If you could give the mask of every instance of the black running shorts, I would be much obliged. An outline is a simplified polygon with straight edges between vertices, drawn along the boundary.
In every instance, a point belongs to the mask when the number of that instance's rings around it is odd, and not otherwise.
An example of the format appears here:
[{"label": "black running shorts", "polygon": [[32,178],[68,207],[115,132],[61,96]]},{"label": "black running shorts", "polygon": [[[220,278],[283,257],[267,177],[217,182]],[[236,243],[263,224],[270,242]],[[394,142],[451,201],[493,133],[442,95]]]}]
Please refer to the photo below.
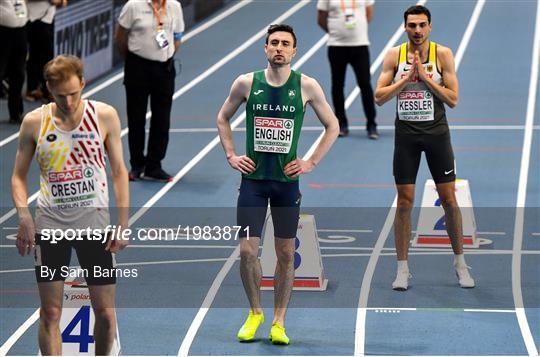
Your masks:
[{"label": "black running shorts", "polygon": [[402,134],[396,133],[395,140],[393,166],[393,172],[396,184],[415,184],[416,179],[421,157],[421,153],[424,151],[431,174],[435,183],[445,183],[455,181],[456,175],[455,161],[449,132],[440,135],[418,134]]},{"label": "black running shorts", "polygon": [[301,195],[298,181],[290,182],[282,182],[271,180],[261,180],[247,179],[243,178],[241,183],[237,209],[237,221],[239,226],[241,226],[239,234],[240,238],[251,237],[261,237],[262,232],[267,210],[268,202],[270,205],[275,237],[282,238],[295,238],[296,236],[299,218],[301,199]]},{"label": "black running shorts", "polygon": [[[111,252],[105,250],[106,244],[98,240],[89,240],[85,236],[83,240],[59,240],[54,243],[50,240],[44,239],[42,235],[36,233],[35,240],[35,250],[34,254],[35,262],[35,271],[37,282],[63,281],[69,276],[86,279],[87,285],[104,285],[116,283],[115,268],[116,263],[114,257]],[[75,249],[80,265],[80,269],[70,268],[70,264],[72,248]]]}]

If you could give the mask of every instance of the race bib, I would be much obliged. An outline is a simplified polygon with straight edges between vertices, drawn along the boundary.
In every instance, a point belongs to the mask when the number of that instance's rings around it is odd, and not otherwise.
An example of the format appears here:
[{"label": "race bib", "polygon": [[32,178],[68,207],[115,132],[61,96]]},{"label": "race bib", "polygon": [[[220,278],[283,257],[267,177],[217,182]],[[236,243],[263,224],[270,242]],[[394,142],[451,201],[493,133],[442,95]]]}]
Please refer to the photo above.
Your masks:
[{"label": "race bib", "polygon": [[422,90],[416,91],[403,91],[398,94],[398,114],[399,120],[408,121],[430,121],[434,120],[434,108],[433,95],[430,91]]},{"label": "race bib", "polygon": [[155,38],[158,45],[160,49],[164,49],[168,48],[169,44],[168,40],[167,40],[165,31],[163,30],[159,30],[156,34]]},{"label": "race bib", "polygon": [[292,145],[294,129],[294,120],[292,119],[273,118],[261,117],[254,117],[254,150],[258,152],[264,152],[288,154]]},{"label": "race bib", "polygon": [[95,179],[95,173],[92,168],[86,167],[63,171],[52,171],[48,172],[48,190],[51,197],[51,203],[53,207],[60,209],[66,209],[86,207],[92,207],[96,206],[96,197],[97,183]]}]

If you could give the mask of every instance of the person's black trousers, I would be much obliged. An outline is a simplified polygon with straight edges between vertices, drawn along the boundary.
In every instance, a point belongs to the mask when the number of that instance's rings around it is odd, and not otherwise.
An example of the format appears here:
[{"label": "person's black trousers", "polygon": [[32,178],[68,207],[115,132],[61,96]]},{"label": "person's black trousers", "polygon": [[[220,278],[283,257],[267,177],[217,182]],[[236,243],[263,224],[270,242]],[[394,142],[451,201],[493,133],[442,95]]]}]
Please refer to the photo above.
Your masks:
[{"label": "person's black trousers", "polygon": [[344,88],[347,65],[350,64],[354,71],[361,94],[364,112],[366,116],[368,128],[376,126],[375,119],[376,114],[373,90],[371,86],[370,64],[369,51],[368,46],[355,46],[351,47],[339,46],[328,46],[328,57],[330,62],[332,83],[331,90],[335,113],[340,123],[340,127],[344,128],[348,127],[348,121],[345,110]]},{"label": "person's black trousers", "polygon": [[38,20],[27,23],[28,31],[28,60],[26,65],[27,77],[27,93],[40,88],[47,98],[48,93],[43,76],[43,69],[46,63],[54,57],[54,39],[53,24],[48,24]]},{"label": "person's black trousers", "polygon": [[[128,53],[126,58],[124,72],[124,83],[126,91],[126,100],[129,132],[128,136],[130,155],[130,162],[132,169],[140,169],[144,167],[148,170],[161,168],[161,162],[165,156],[169,139],[170,115],[174,90],[174,82],[176,74],[173,57],[166,62],[150,61],[132,53]],[[150,107],[152,114],[150,125],[148,148],[146,157],[144,153],[145,143],[145,127],[148,98],[150,96]]]},{"label": "person's black trousers", "polygon": [[27,51],[27,36],[26,27],[12,28],[0,26],[0,41],[2,48],[0,52],[0,80],[7,79],[9,83],[8,100],[8,107],[10,120],[17,121],[22,117],[23,111],[22,88],[24,83],[25,73],[25,66]]}]

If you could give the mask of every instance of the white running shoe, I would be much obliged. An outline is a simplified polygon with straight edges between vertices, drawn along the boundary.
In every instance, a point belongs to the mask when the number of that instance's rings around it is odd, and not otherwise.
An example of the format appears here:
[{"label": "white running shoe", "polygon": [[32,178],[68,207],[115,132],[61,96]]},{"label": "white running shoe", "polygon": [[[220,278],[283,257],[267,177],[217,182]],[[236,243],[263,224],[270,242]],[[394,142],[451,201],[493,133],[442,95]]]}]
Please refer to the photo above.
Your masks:
[{"label": "white running shoe", "polygon": [[470,267],[466,266],[459,266],[455,265],[454,267],[459,284],[461,288],[474,288],[475,286],[475,282],[473,278],[471,276],[469,272]]},{"label": "white running shoe", "polygon": [[392,284],[392,286],[393,290],[402,291],[406,291],[408,288],[408,282],[411,277],[412,277],[408,270],[398,270],[397,273],[396,278]]}]

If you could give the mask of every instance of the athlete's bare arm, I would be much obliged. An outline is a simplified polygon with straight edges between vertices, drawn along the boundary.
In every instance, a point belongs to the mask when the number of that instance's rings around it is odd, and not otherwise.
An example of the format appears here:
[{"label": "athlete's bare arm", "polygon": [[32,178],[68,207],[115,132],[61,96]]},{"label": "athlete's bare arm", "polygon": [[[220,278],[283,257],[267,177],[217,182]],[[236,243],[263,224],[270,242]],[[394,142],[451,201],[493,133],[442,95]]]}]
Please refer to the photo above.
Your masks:
[{"label": "athlete's bare arm", "polygon": [[423,67],[424,66],[418,66],[418,73],[419,77],[433,92],[439,99],[452,108],[456,106],[459,98],[458,91],[458,82],[455,67],[454,58],[451,49],[440,45],[437,45],[437,56],[442,76],[443,85],[438,84],[432,79],[427,76]]},{"label": "athlete's bare arm", "polygon": [[400,91],[405,87],[408,82],[412,80],[417,72],[417,63],[413,62],[407,76],[393,83],[395,72],[398,66],[399,50],[400,46],[392,48],[386,53],[381,74],[377,82],[377,86],[375,92],[375,103],[380,106],[382,105],[394,97]]},{"label": "athlete's bare arm", "polygon": [[231,167],[245,174],[252,173],[255,169],[255,162],[245,155],[238,156],[235,151],[233,138],[230,124],[230,120],[243,102],[247,101],[253,78],[253,73],[241,75],[235,80],[231,88],[229,95],[222,106],[217,116],[217,125],[220,139],[228,161]]},{"label": "athlete's bare arm", "polygon": [[[97,103],[97,108],[100,127],[104,138],[104,144],[109,160],[111,168],[113,188],[115,193],[116,203],[118,210],[118,225],[124,229],[128,227],[129,201],[129,188],[128,173],[124,163],[123,152],[121,138],[121,127],[120,120],[116,111],[112,106],[102,103]],[[128,244],[128,240],[108,240],[106,249],[114,253],[122,249]]]},{"label": "athlete's bare arm", "polygon": [[288,163],[284,168],[284,173],[292,178],[311,172],[326,154],[338,136],[339,132],[339,126],[338,121],[326,99],[322,89],[316,80],[305,75],[302,75],[301,82],[302,95],[304,103],[310,105],[325,128],[324,135],[311,156],[305,161],[299,158]]},{"label": "athlete's bare arm", "polygon": [[15,164],[11,180],[12,193],[12,197],[19,219],[19,223],[16,244],[20,255],[30,254],[32,248],[34,243],[35,228],[33,219],[28,207],[27,175],[34,155],[41,122],[41,110],[37,109],[27,114],[22,123],[19,134],[19,142],[15,160]]}]

